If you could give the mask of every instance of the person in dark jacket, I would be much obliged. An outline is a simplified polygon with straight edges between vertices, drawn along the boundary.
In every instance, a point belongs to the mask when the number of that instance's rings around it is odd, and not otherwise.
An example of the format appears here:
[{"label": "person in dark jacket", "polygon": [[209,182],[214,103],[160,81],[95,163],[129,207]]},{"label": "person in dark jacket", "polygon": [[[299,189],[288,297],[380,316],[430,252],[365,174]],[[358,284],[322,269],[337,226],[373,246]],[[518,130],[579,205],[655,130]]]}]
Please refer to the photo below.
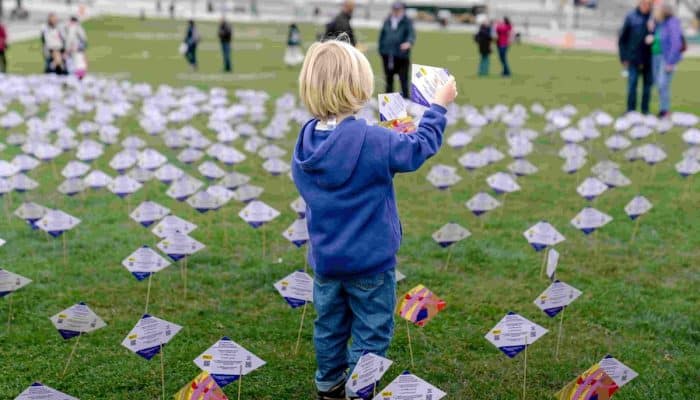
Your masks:
[{"label": "person in dark jacket", "polygon": [[200,39],[199,34],[196,28],[194,20],[189,20],[185,38],[184,41],[186,48],[185,57],[194,72],[198,69],[196,54],[198,44]]},{"label": "person in dark jacket", "polygon": [[474,39],[477,44],[479,49],[480,59],[478,74],[480,76],[485,76],[489,75],[490,59],[490,55],[492,51],[492,44],[493,40],[491,23],[485,15],[481,15],[476,19],[479,23],[479,31],[475,34]]},{"label": "person in dark jacket", "polygon": [[394,76],[398,75],[401,86],[401,93],[404,98],[409,98],[409,81],[410,55],[411,49],[416,39],[415,31],[412,22],[405,14],[405,5],[401,2],[395,2],[392,6],[392,10],[389,16],[384,22],[379,39],[379,52],[382,58],[386,80],[386,92],[389,93],[393,92],[394,82]]},{"label": "person in dark jacket", "polygon": [[333,39],[338,37],[343,34],[346,34],[350,43],[354,46],[356,45],[356,41],[353,30],[350,24],[350,20],[354,11],[355,3],[353,0],[345,0],[343,3],[341,12],[329,23],[326,26],[326,32],[323,39]]},{"label": "person in dark jacket", "polygon": [[650,17],[652,5],[652,0],[640,0],[638,6],[626,16],[618,41],[620,61],[627,70],[628,79],[627,94],[627,112],[636,110],[637,104],[637,88],[640,75],[642,76],[642,91],[641,112],[648,115],[653,78],[651,48],[651,42],[646,38],[650,34],[648,24]]},{"label": "person in dark jacket", "polygon": [[219,25],[218,31],[218,35],[221,45],[224,69],[225,72],[231,72],[232,68],[231,59],[231,49],[232,33],[232,29],[231,25],[227,22],[225,18],[222,18]]}]

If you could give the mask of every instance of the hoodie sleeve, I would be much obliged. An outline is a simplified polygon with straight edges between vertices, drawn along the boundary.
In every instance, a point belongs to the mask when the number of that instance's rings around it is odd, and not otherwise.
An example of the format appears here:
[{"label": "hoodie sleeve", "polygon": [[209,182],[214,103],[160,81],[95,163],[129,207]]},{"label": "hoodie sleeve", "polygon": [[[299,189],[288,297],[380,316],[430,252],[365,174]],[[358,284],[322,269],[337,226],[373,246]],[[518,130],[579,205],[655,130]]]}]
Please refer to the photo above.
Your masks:
[{"label": "hoodie sleeve", "polygon": [[393,131],[389,137],[389,169],[391,173],[411,172],[419,169],[425,161],[437,153],[442,143],[443,135],[446,125],[446,119],[445,115],[447,110],[441,106],[434,104],[424,113],[416,132],[412,134],[400,134]]}]

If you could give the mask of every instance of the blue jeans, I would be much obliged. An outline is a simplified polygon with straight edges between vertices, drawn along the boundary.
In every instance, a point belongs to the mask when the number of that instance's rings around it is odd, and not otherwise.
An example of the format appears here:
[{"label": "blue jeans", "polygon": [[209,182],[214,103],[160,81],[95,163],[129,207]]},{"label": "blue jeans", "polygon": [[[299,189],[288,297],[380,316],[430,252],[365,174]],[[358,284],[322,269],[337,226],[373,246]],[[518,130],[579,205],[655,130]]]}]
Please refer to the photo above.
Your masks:
[{"label": "blue jeans", "polygon": [[232,68],[231,63],[231,43],[227,42],[221,42],[222,55],[223,57],[224,71],[229,72],[230,72]]},{"label": "blue jeans", "polygon": [[196,67],[197,65],[196,50],[196,46],[188,46],[185,56],[186,59],[191,66]]},{"label": "blue jeans", "polygon": [[499,46],[498,49],[499,57],[503,68],[502,75],[503,77],[511,76],[511,73],[507,57],[508,46],[502,46],[504,47]]},{"label": "blue jeans", "polygon": [[[352,371],[363,352],[371,352],[381,356],[385,355],[393,336],[394,326],[394,315],[396,304],[396,291],[395,272],[391,270],[376,275],[348,280],[325,279],[316,275],[314,282],[313,302],[317,315],[314,326],[314,342],[318,368],[316,372],[315,379],[318,390],[327,391],[346,379],[347,371]],[[352,343],[348,348],[348,342],[352,337]]]},{"label": "blue jeans", "polygon": [[637,88],[640,74],[642,77],[642,90],[641,111],[644,115],[649,113],[649,106],[651,94],[651,88],[653,81],[653,75],[651,65],[635,65],[631,64],[628,68],[628,83],[627,90],[628,94],[627,99],[627,112],[636,110],[637,102]]},{"label": "blue jeans", "polygon": [[654,80],[659,93],[660,107],[659,111],[664,112],[670,111],[671,103],[671,83],[673,75],[673,72],[666,71],[666,63],[662,54],[654,54],[652,61]]},{"label": "blue jeans", "polygon": [[489,75],[490,63],[490,55],[488,54],[481,54],[481,56],[479,66],[479,70],[478,72],[479,76],[485,76]]}]

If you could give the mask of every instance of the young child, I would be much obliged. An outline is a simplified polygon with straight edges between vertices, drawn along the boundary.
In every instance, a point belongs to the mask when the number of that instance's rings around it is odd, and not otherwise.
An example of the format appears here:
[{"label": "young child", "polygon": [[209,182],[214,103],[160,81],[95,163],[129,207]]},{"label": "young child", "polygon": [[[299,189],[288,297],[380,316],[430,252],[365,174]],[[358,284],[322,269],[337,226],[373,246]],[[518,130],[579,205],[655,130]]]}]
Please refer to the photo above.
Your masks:
[{"label": "young child", "polygon": [[440,148],[446,123],[446,108],[457,95],[454,78],[438,89],[432,106],[425,112],[415,134],[400,134],[379,126],[371,126],[353,116],[372,97],[374,77],[370,64],[363,54],[347,43],[333,40],[314,44],[308,49],[299,79],[300,98],[314,118],[302,127],[292,159],[292,172],[296,186],[307,204],[306,217],[310,236],[309,261],[315,272],[313,302],[318,315],[314,328],[314,342],[318,367],[315,377],[319,400],[346,400],[345,385],[347,375],[364,351],[385,355],[393,335],[396,300],[395,266],[402,235],[393,185],[393,176],[397,173],[415,171]]}]

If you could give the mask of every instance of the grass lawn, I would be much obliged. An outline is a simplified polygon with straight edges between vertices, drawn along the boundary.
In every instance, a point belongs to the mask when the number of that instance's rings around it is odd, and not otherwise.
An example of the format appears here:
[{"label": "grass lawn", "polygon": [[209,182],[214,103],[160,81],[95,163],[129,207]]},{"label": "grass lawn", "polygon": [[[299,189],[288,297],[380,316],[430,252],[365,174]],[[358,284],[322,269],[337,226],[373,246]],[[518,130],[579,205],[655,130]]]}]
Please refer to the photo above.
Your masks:
[{"label": "grass lawn", "polygon": [[[590,239],[568,223],[587,204],[576,192],[576,176],[563,174],[557,153],[563,142],[558,135],[543,135],[535,140],[535,153],[529,159],[541,172],[518,180],[523,190],[508,197],[504,209],[487,215],[483,226],[463,205],[476,192],[488,189],[484,178],[507,167],[508,159],[469,174],[461,169],[463,180],[449,191],[436,191],[424,178],[432,164],[456,165],[463,151],[446,147],[416,174],[396,177],[396,187],[405,235],[398,268],[409,277],[398,285],[402,293],[421,282],[447,301],[447,308],[424,328],[411,328],[416,363],[415,373],[448,393],[450,399],[518,399],[522,393],[523,356],[508,359],[482,337],[510,309],[551,330],[528,350],[528,399],[546,399],[609,352],[641,374],[615,396],[619,399],[694,399],[700,390],[700,327],[698,286],[700,278],[700,182],[695,177],[687,187],[673,167],[686,147],[677,130],[645,140],[661,144],[670,156],[655,171],[643,164],[629,162],[605,149],[602,139],[594,140],[582,180],[596,162],[608,158],[619,163],[633,185],[604,193],[593,205],[615,219]],[[0,399],[13,398],[35,379],[82,399],[156,399],[161,396],[159,359],[147,362],[119,345],[142,314],[147,282],[136,282],[120,262],[142,244],[155,246],[157,238],[128,218],[126,202],[106,191],[92,192],[85,199],[60,196],[50,166],[44,165],[29,174],[42,185],[32,193],[2,197],[3,209],[14,210],[24,198],[80,217],[83,223],[67,234],[68,266],[63,264],[61,240],[48,240],[16,217],[0,218],[0,237],[8,242],[0,251],[0,267],[31,278],[35,282],[0,302],[0,320],[6,320],[11,297],[14,309],[11,330],[3,323],[0,329]],[[132,208],[148,196],[201,226],[191,235],[208,246],[189,260],[189,297],[185,300],[176,264],[154,276],[149,313],[185,327],[164,349],[167,393],[171,396],[199,372],[192,360],[225,334],[268,362],[243,380],[242,399],[310,399],[314,395],[311,308],[303,333],[300,354],[292,355],[301,309],[290,310],[271,284],[304,264],[303,252],[288,244],[280,234],[296,218],[288,205],[298,194],[287,176],[271,177],[263,171],[259,157],[251,155],[237,170],[252,175],[253,183],[266,189],[261,199],[283,213],[267,226],[268,257],[261,259],[261,232],[252,230],[236,215],[243,206],[233,201],[215,214],[198,215],[187,205],[167,198],[165,185],[153,181],[130,199]],[[220,75],[221,62],[214,24],[199,25],[204,38],[199,54],[200,74],[191,74],[177,49],[185,27],[183,22],[107,18],[88,21],[90,71],[158,85],[263,89],[275,96],[295,90],[298,70],[282,66],[287,26],[238,24],[234,35],[234,75]],[[420,33],[413,62],[447,67],[459,79],[460,104],[486,105],[542,102],[547,107],[575,104],[580,116],[600,108],[616,116],[624,110],[624,82],[615,56],[515,46],[510,54],[515,77],[476,79],[476,48],[469,34]],[[560,359],[554,358],[558,319],[549,319],[532,302],[549,284],[540,277],[541,254],[531,250],[521,232],[542,219],[550,221],[568,240],[557,247],[561,254],[559,278],[584,292],[566,311]],[[67,377],[58,379],[74,342],[63,342],[48,318],[78,301],[85,301],[109,326],[82,338]],[[674,80],[674,107],[698,113],[700,60],[683,62]],[[14,44],[8,53],[10,72],[28,74],[42,71],[39,41]],[[470,229],[474,236],[454,246],[450,266],[443,270],[447,252],[432,241],[430,234],[451,220]],[[388,357],[395,361],[383,385],[410,366],[405,324],[399,320]],[[195,166],[182,166],[159,138],[148,137],[139,127],[137,111],[117,122],[123,136],[138,134],[194,176],[199,176]],[[644,194],[655,206],[641,221],[636,241],[630,241],[634,224],[622,209],[636,194]],[[493,143],[505,153],[504,125],[489,125],[467,149],[476,150]],[[119,147],[112,145],[94,166],[113,175],[108,163]],[[359,41],[374,45],[377,32],[362,29]],[[191,123],[215,140],[202,115]],[[379,88],[383,78],[376,53],[370,50]],[[527,126],[542,132],[544,120],[533,115]],[[314,26],[301,26],[307,44],[312,41]],[[20,149],[7,147],[0,159],[10,160]],[[75,156],[72,152],[59,157],[59,168]],[[290,150],[296,135],[289,135],[281,144]],[[231,399],[236,397],[235,384],[225,390]],[[447,133],[465,127],[461,122]]]}]

